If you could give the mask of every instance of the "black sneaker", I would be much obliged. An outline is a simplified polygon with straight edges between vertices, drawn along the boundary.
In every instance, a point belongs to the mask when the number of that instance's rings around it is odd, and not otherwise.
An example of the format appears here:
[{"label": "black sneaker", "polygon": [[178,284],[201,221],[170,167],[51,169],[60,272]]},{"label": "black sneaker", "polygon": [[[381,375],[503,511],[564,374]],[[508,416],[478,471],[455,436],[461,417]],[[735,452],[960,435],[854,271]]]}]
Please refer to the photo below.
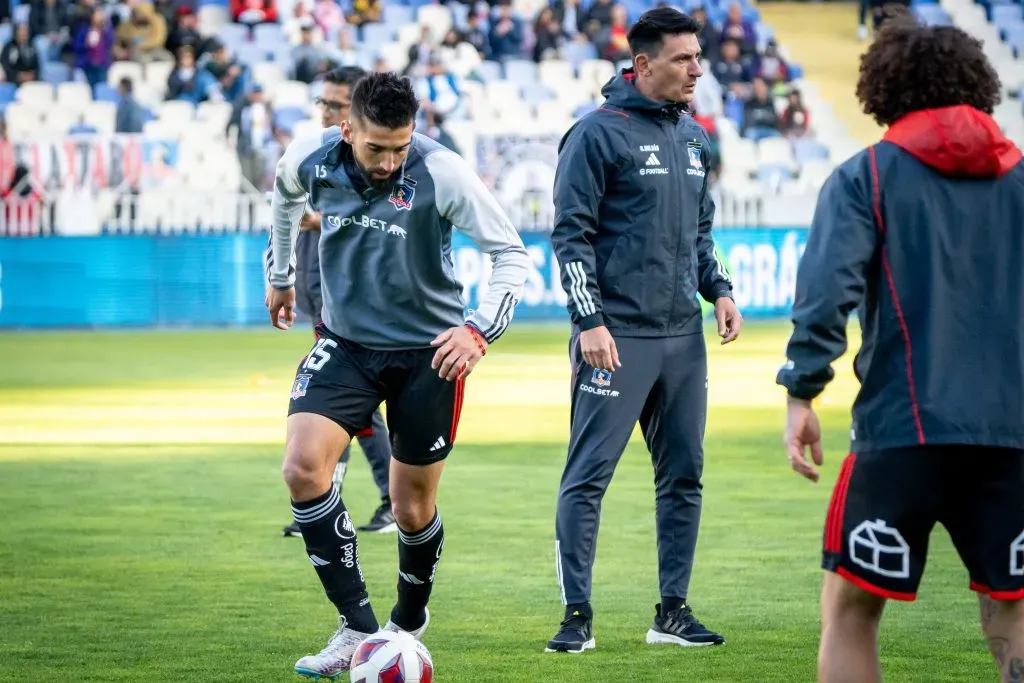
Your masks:
[{"label": "black sneaker", "polygon": [[545,652],[561,652],[577,654],[595,648],[595,641],[592,630],[592,613],[589,608],[575,609],[567,608],[565,618],[561,623],[559,632],[547,644]]},{"label": "black sneaker", "polygon": [[646,635],[646,643],[651,644],[674,644],[686,647],[694,647],[718,645],[723,645],[725,641],[724,637],[708,629],[695,618],[689,606],[684,604],[680,609],[663,614],[659,603],[656,607],[656,615],[653,625]]},{"label": "black sneaker", "polygon": [[300,528],[297,522],[294,521],[282,529],[282,535],[285,537],[293,537],[302,538],[302,533]]},{"label": "black sneaker", "polygon": [[391,506],[390,500],[384,500],[374,513],[370,520],[367,524],[360,526],[357,530],[361,532],[380,533],[388,533],[397,531],[397,524]]}]

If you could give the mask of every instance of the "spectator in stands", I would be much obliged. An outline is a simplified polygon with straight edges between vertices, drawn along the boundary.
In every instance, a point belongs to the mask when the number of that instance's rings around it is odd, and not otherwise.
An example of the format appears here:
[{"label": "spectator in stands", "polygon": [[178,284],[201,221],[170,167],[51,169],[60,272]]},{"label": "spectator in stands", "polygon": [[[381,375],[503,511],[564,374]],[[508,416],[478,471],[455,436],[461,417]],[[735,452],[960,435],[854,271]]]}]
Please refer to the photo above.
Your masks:
[{"label": "spectator in stands", "polygon": [[106,82],[109,69],[113,61],[114,54],[115,34],[104,8],[98,6],[93,10],[92,21],[87,25],[80,26],[72,39],[72,48],[74,55],[76,68],[81,69],[91,87]]},{"label": "spectator in stands", "polygon": [[3,69],[7,82],[18,85],[31,81],[38,80],[40,69],[40,61],[38,53],[32,42],[28,25],[20,22],[15,28],[12,40],[5,45],[0,52],[0,65]]},{"label": "spectator in stands", "polygon": [[420,36],[419,40],[411,45],[408,50],[408,63],[403,74],[413,78],[418,78],[426,75],[428,63],[431,56],[434,51],[434,42],[432,38],[430,26],[425,25],[420,28]]},{"label": "spectator in stands", "polygon": [[181,6],[178,10],[175,24],[169,35],[166,45],[168,51],[176,55],[181,47],[187,45],[191,46],[196,59],[202,58],[208,50],[209,40],[203,37],[198,30],[198,18],[194,11],[187,6]]},{"label": "spectator in stands", "polygon": [[250,27],[265,23],[276,23],[278,16],[275,0],[231,0],[229,6],[232,18],[236,22]]},{"label": "spectator in stands", "polygon": [[321,29],[326,39],[330,39],[336,36],[346,25],[346,20],[343,12],[339,4],[334,0],[316,0],[312,13],[313,18]]},{"label": "spectator in stands", "polygon": [[487,60],[491,59],[491,48],[489,35],[482,27],[483,19],[478,13],[471,13],[467,18],[467,27],[464,37],[465,41],[474,46],[483,60]]},{"label": "spectator in stands", "polygon": [[355,48],[352,42],[352,28],[346,26],[339,31],[336,45],[324,51],[327,57],[336,67],[355,66],[361,65],[363,59],[361,52]]},{"label": "spectator in stands", "polygon": [[352,11],[347,17],[348,23],[357,26],[362,26],[363,24],[376,22],[380,21],[382,9],[379,0],[352,0]]},{"label": "spectator in stands", "polygon": [[740,49],[741,54],[749,56],[756,54],[757,36],[754,28],[750,22],[744,20],[742,14],[742,6],[737,2],[733,2],[729,7],[728,14],[723,24],[721,35],[721,42],[723,43],[728,40],[736,41]]},{"label": "spectator in stands", "polygon": [[314,45],[313,33],[320,30],[309,17],[301,26],[300,41],[292,50],[291,54],[293,66],[292,79],[306,83],[312,83],[319,74],[325,70],[325,57],[319,46]]},{"label": "spectator in stands", "polygon": [[584,21],[584,32],[589,40],[593,41],[600,33],[604,29],[611,25],[612,17],[612,0],[595,0],[590,6],[586,13]]},{"label": "spectator in stands", "polygon": [[692,17],[702,25],[701,31],[697,34],[698,42],[701,48],[703,57],[710,63],[716,62],[719,58],[720,44],[721,44],[720,35],[708,18],[704,7],[698,7],[692,12]]},{"label": "spectator in stands", "polygon": [[291,45],[296,46],[303,42],[303,31],[309,31],[312,45],[322,45],[325,39],[322,31],[309,13],[305,4],[300,1],[295,3],[293,10],[293,16],[282,25],[282,31]]},{"label": "spectator in stands", "polygon": [[62,46],[68,41],[69,35],[70,18],[67,8],[56,0],[32,0],[29,19],[30,33],[33,40],[43,37],[50,43],[50,51],[42,56],[46,61],[59,60]]},{"label": "spectator in stands", "polygon": [[69,32],[69,36],[74,36],[80,27],[91,23],[94,9],[98,6],[96,0],[77,0],[74,4],[68,7]]},{"label": "spectator in stands", "polygon": [[431,111],[445,118],[460,118],[465,116],[465,110],[462,93],[457,77],[450,71],[446,67],[438,54],[434,53],[428,58],[427,74],[418,80],[416,89],[423,112]]},{"label": "spectator in stands", "polygon": [[739,44],[736,40],[729,39],[722,42],[720,59],[712,65],[712,73],[723,89],[725,99],[734,98],[745,99],[749,93],[751,74],[746,60],[742,58]]},{"label": "spectator in stands", "polygon": [[449,29],[442,39],[437,51],[440,55],[445,64],[453,64],[458,58],[458,46],[464,42],[464,38],[458,30],[453,27]]},{"label": "spectator in stands", "polygon": [[753,94],[744,106],[744,111],[742,135],[747,138],[755,141],[769,137],[779,137],[781,130],[781,125],[768,84],[763,78],[758,77],[753,80]]},{"label": "spectator in stands", "polygon": [[71,135],[93,135],[98,132],[96,128],[86,120],[85,114],[80,114],[76,123],[72,125],[68,132]]},{"label": "spectator in stands", "polygon": [[804,137],[810,133],[810,116],[802,100],[802,94],[798,89],[794,88],[789,92],[787,105],[780,119],[780,130],[789,137]]},{"label": "spectator in stands", "polygon": [[231,56],[226,45],[219,40],[215,39],[209,43],[208,57],[205,62],[204,67],[216,81],[221,94],[228,102],[234,102],[243,97],[250,87],[251,73],[247,66],[240,63]]},{"label": "spectator in stands", "polygon": [[266,153],[269,144],[273,142],[272,115],[271,108],[264,98],[261,84],[254,84],[246,97],[236,103],[226,130],[230,140],[234,135],[236,151],[241,168],[244,181],[241,191],[246,194],[263,190],[263,181],[268,167]]},{"label": "spectator in stands", "polygon": [[457,154],[463,154],[454,140],[444,127],[444,123],[445,117],[429,109],[425,114],[422,127],[418,131],[441,144]]},{"label": "spectator in stands", "polygon": [[118,86],[120,100],[117,105],[115,117],[115,133],[135,134],[143,132],[146,115],[144,109],[136,100],[133,93],[133,81],[127,77],[122,77]]},{"label": "spectator in stands", "polygon": [[767,44],[764,52],[758,60],[757,75],[766,80],[771,88],[784,88],[789,77],[788,72],[788,66],[778,53],[777,44],[773,38]]},{"label": "spectator in stands", "polygon": [[168,79],[167,99],[188,101],[196,105],[211,98],[219,99],[220,97],[216,81],[210,73],[204,69],[196,69],[194,53],[190,45],[179,48],[177,62]]},{"label": "spectator in stands", "polygon": [[498,9],[498,15],[495,19],[490,31],[491,58],[498,61],[502,61],[518,57],[521,53],[524,35],[520,19],[513,14],[513,9],[509,0],[503,0]]},{"label": "spectator in stands", "polygon": [[543,8],[538,14],[534,27],[534,35],[535,39],[532,51],[532,57],[535,62],[540,62],[544,60],[558,58],[560,49],[568,37],[551,8]]},{"label": "spectator in stands", "polygon": [[585,37],[584,31],[586,18],[586,14],[580,5],[580,0],[555,0],[551,6],[555,19],[559,24],[565,36],[573,40],[582,35]]},{"label": "spectator in stands", "polygon": [[173,59],[164,47],[167,37],[167,26],[162,16],[157,13],[150,2],[141,2],[132,7],[129,18],[118,25],[115,36],[114,55],[117,60],[125,60],[141,62],[163,61]]},{"label": "spectator in stands", "polygon": [[617,63],[631,59],[632,55],[627,38],[628,26],[628,15],[625,5],[617,4],[612,6],[610,25],[602,30],[594,41],[600,57],[613,63]]},{"label": "spectator in stands", "polygon": [[[165,30],[174,25],[177,15],[176,0],[153,0],[155,13],[161,17],[164,21]],[[165,47],[166,49],[166,40]]]}]

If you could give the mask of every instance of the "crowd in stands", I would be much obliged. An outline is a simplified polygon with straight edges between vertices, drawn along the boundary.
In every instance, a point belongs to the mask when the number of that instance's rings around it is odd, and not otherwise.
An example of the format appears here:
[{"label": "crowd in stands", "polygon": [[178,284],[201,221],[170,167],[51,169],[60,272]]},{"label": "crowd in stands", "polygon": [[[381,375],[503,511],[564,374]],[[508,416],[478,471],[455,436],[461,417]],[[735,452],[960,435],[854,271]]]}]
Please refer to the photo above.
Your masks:
[{"label": "crowd in stands", "polygon": [[[527,104],[541,121],[550,111],[563,128],[601,103],[600,87],[618,67],[629,66],[628,29],[653,0],[554,0],[549,4],[449,0],[447,5],[400,4],[378,0],[221,0],[227,4],[189,4],[189,0],[131,0],[121,4],[100,0],[34,0],[14,11],[13,22],[0,24],[0,63],[7,85],[0,84],[0,107],[24,106],[28,99],[14,90],[34,81],[88,83],[92,98],[113,108],[88,110],[112,120],[98,123],[84,114],[60,131],[54,124],[69,123],[56,115],[35,135],[97,132],[138,133],[149,130],[187,132],[170,117],[216,119],[211,139],[237,157],[242,191],[266,190],[275,160],[296,130],[317,120],[314,102],[325,72],[338,66],[401,70],[415,81],[423,106],[419,129],[458,150],[469,138],[448,133],[462,122],[484,122],[496,110],[480,102],[496,98],[498,81],[512,83],[509,110]],[[737,2],[700,6],[689,0],[684,8],[705,25],[698,38],[707,62],[692,111],[712,137],[716,162],[712,177],[721,176],[720,143],[728,136],[756,143],[773,137],[787,141],[810,140],[809,159],[828,155],[813,146],[813,122],[794,81],[800,78],[799,68],[787,62],[755,8]],[[802,156],[797,153],[769,169],[786,177]],[[757,180],[762,169],[743,167],[746,179]],[[585,68],[593,79],[581,86]],[[559,81],[563,63],[568,82]]]}]

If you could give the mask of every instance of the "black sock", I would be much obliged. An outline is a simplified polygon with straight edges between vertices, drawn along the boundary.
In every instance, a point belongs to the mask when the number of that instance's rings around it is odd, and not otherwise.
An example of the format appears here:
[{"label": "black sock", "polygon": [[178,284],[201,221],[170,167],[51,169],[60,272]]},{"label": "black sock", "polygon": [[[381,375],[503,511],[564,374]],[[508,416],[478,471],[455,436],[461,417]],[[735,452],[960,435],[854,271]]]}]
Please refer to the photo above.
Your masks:
[{"label": "black sock", "polygon": [[414,532],[407,532],[399,528],[399,566],[398,599],[390,619],[403,630],[414,630],[423,625],[426,616],[425,609],[429,599],[436,569],[443,548],[444,532],[441,519],[436,511],[432,521],[424,528]]},{"label": "black sock", "polygon": [[593,619],[593,611],[589,602],[584,602],[580,603],[571,603],[565,606],[565,618],[568,619],[575,616],[583,616],[589,619]]},{"label": "black sock", "polygon": [[375,633],[379,626],[371,607],[369,598],[359,563],[355,530],[336,487],[332,485],[328,492],[310,501],[292,504],[293,514],[301,529],[307,552],[329,599],[346,619],[348,628],[365,633]]},{"label": "black sock", "polygon": [[678,610],[685,606],[686,602],[685,598],[670,597],[662,596],[661,601],[661,614],[664,615]]}]

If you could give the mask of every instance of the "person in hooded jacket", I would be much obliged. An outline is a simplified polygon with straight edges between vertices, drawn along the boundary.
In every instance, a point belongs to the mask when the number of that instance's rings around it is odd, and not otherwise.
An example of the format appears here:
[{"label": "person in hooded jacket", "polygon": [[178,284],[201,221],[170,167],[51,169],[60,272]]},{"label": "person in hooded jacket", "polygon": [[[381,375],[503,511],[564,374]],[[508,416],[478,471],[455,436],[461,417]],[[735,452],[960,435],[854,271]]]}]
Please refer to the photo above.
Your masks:
[{"label": "person in hooded jacket", "polygon": [[711,231],[715,209],[707,187],[711,147],[706,131],[686,112],[701,74],[698,22],[673,8],[663,7],[645,12],[627,34],[633,65],[604,86],[605,104],[579,120],[561,141],[554,185],[555,225],[552,236],[573,327],[569,350],[572,364],[571,431],[568,457],[560,486],[556,519],[556,568],[566,613],[558,632],[547,645],[548,652],[580,652],[593,648],[591,580],[602,497],[638,420],[641,425],[655,468],[660,603],[646,638],[648,643],[696,646],[723,644],[725,638],[700,624],[686,603],[702,506],[703,441],[708,391],[707,358],[699,296],[714,304],[719,334],[727,344],[739,336],[742,320],[733,300],[731,280],[716,254]]},{"label": "person in hooded jacket", "polygon": [[914,600],[925,567],[930,533],[937,521],[945,526],[969,574],[971,588],[979,594],[982,628],[1004,681],[1024,681],[1024,294],[1024,168],[1021,151],[1005,137],[991,115],[1000,98],[1001,84],[979,41],[955,27],[919,25],[905,10],[894,13],[862,59],[857,94],[865,112],[888,129],[881,140],[840,165],[823,186],[797,279],[791,339],[777,381],[788,390],[785,440],[790,467],[816,483],[823,460],[820,425],[811,405],[833,378],[832,363],[845,352],[848,315],[856,309],[863,340],[853,366],[861,386],[852,408],[851,453],[842,462],[825,522],[822,568],[827,571],[821,597],[822,630],[818,666],[818,681],[872,683],[882,680],[876,637],[886,600]]}]

